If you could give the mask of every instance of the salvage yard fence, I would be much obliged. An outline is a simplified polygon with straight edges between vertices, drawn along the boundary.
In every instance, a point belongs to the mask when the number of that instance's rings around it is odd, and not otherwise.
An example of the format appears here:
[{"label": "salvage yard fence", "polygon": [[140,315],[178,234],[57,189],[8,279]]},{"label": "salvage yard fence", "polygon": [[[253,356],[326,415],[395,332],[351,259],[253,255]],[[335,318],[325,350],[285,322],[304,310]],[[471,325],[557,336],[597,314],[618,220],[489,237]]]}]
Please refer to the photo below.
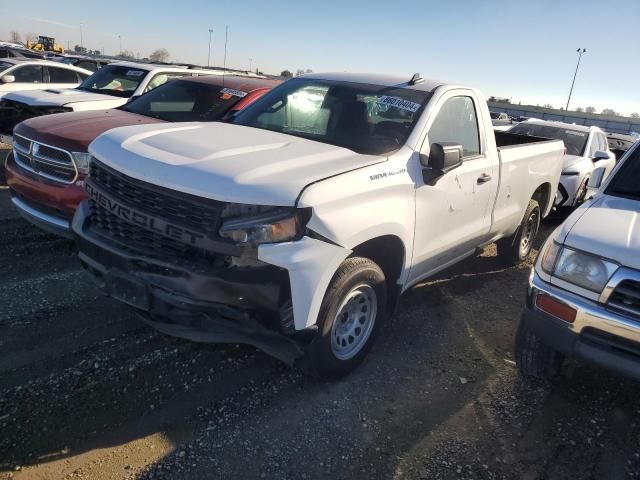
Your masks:
[{"label": "salvage yard fence", "polygon": [[630,118],[586,113],[551,109],[541,107],[521,105],[517,105],[501,102],[488,102],[491,111],[499,112],[503,112],[513,117],[529,117],[552,121],[557,121],[580,125],[601,127],[605,132],[615,133],[628,134],[636,132],[640,132],[640,119],[634,119]]}]

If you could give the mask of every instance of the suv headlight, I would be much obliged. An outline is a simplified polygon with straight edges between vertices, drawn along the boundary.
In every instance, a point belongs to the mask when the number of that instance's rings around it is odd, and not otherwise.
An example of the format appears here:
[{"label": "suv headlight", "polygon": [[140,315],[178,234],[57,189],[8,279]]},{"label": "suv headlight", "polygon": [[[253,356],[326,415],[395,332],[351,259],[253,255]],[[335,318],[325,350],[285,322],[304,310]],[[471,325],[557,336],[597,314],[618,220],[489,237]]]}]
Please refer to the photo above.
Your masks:
[{"label": "suv headlight", "polygon": [[595,255],[559,245],[553,241],[549,241],[545,245],[541,253],[539,265],[543,271],[551,276],[588,290],[598,293],[602,292],[609,280],[619,267],[617,264]]},{"label": "suv headlight", "polygon": [[77,168],[79,172],[85,174],[89,173],[89,162],[92,154],[85,152],[73,152],[72,154]]},{"label": "suv headlight", "polygon": [[223,223],[219,232],[221,237],[229,239],[239,243],[255,246],[262,244],[275,243],[297,240],[303,235],[308,217],[303,210],[292,210],[288,209],[274,211],[260,215],[231,219]]}]

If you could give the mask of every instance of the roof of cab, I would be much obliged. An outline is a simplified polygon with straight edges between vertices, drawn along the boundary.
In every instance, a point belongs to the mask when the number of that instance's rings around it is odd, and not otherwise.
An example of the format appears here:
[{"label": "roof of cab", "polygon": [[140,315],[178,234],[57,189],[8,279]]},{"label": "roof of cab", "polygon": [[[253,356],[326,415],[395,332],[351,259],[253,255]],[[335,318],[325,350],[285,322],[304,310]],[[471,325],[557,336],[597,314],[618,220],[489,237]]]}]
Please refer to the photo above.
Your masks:
[{"label": "roof of cab", "polygon": [[280,84],[282,81],[259,78],[242,76],[227,75],[223,77],[215,74],[213,75],[203,75],[188,77],[190,76],[181,77],[182,80],[186,80],[214,85],[223,85],[227,87],[244,91],[250,91],[263,88],[272,88]]},{"label": "roof of cab", "polygon": [[404,75],[406,76],[395,75],[362,73],[313,73],[300,76],[302,77],[323,80],[347,82],[387,86],[391,87],[406,88],[431,92],[440,86],[445,84],[446,82],[425,78],[420,82],[412,85],[408,85],[413,75]]}]

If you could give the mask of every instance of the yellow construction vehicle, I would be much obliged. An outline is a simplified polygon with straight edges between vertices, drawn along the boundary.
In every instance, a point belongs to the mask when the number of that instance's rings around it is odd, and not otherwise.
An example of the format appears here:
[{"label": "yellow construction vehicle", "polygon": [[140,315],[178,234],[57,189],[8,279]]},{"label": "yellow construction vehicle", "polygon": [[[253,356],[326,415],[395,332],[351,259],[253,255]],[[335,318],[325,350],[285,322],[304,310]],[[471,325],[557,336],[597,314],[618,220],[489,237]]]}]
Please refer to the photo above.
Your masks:
[{"label": "yellow construction vehicle", "polygon": [[39,36],[37,42],[27,42],[27,48],[32,50],[39,51],[47,51],[59,53],[64,53],[64,49],[62,45],[55,44],[55,40],[53,37]]}]

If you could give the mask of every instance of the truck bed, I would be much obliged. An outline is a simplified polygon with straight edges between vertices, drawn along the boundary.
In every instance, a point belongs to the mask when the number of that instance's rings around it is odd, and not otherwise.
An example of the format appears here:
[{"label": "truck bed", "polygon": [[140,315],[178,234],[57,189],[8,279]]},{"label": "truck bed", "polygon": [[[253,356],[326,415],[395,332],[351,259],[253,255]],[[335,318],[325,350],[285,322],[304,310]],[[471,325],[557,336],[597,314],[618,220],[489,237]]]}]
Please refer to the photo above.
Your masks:
[{"label": "truck bed", "polygon": [[505,131],[494,131],[496,141],[496,145],[499,149],[507,147],[520,146],[526,144],[531,144],[550,141],[555,141],[557,140],[541,137],[512,133]]}]

